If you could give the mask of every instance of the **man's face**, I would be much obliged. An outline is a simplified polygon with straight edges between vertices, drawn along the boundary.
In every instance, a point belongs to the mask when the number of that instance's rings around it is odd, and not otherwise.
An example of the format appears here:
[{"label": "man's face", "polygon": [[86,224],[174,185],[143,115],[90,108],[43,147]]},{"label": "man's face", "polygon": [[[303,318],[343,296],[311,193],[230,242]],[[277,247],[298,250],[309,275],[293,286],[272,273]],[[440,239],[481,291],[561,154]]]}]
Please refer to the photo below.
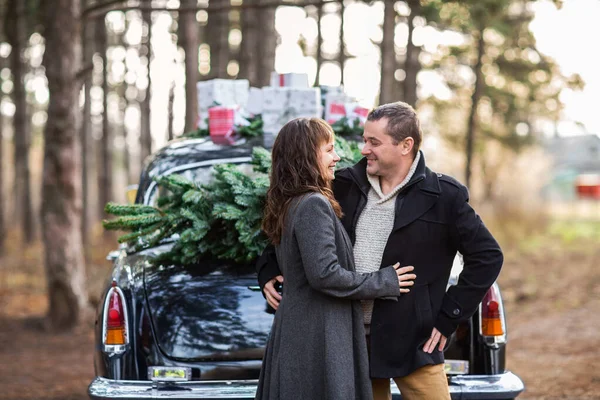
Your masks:
[{"label": "man's face", "polygon": [[367,173],[371,175],[386,177],[392,176],[397,172],[402,161],[403,147],[401,144],[394,144],[393,138],[386,133],[388,118],[384,118],[374,121],[366,121],[364,129],[363,138],[365,145],[360,153],[367,158]]}]

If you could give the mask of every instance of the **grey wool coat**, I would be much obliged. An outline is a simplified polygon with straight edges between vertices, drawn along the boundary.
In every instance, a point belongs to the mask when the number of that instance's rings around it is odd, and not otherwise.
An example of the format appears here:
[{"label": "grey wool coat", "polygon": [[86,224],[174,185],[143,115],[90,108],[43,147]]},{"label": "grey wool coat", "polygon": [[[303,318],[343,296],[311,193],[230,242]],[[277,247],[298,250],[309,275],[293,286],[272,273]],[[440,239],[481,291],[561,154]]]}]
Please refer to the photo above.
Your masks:
[{"label": "grey wool coat", "polygon": [[392,266],[369,274],[356,273],[350,239],[326,197],[320,194],[314,193],[298,197],[292,202],[285,220],[285,226],[280,245],[276,247],[277,258],[284,277],[283,298],[276,313],[266,348],[257,391],[256,399],[342,400],[372,400],[372,394],[362,312],[359,300],[381,297],[396,297],[400,295],[397,276]]}]

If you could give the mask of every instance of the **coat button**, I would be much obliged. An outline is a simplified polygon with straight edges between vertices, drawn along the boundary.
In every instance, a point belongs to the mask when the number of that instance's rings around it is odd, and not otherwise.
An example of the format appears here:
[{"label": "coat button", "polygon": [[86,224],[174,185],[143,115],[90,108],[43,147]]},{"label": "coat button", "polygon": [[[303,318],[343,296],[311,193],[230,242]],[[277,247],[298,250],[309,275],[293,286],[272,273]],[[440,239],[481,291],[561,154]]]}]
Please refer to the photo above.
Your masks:
[{"label": "coat button", "polygon": [[456,308],[458,309],[454,309],[453,311],[453,315],[458,316],[460,313],[460,309]]},{"label": "coat button", "polygon": [[440,179],[443,175],[441,173],[437,173],[437,175]]}]

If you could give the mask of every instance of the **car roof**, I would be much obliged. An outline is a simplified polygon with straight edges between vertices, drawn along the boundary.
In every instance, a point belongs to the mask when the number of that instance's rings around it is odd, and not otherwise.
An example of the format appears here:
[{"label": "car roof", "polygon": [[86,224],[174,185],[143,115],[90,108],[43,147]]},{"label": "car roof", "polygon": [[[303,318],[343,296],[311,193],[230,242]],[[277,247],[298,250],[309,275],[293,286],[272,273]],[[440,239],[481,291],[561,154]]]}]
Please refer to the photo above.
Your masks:
[{"label": "car roof", "polygon": [[173,169],[183,165],[192,164],[204,161],[224,159],[231,159],[243,157],[251,157],[253,148],[258,146],[266,147],[262,138],[258,138],[246,139],[242,138],[237,140],[231,144],[216,144],[209,137],[196,139],[182,138],[173,140],[169,142],[163,147],[155,152],[146,159],[145,165],[141,174],[137,194],[136,203],[141,202],[143,195],[152,181],[153,177],[162,175]]}]

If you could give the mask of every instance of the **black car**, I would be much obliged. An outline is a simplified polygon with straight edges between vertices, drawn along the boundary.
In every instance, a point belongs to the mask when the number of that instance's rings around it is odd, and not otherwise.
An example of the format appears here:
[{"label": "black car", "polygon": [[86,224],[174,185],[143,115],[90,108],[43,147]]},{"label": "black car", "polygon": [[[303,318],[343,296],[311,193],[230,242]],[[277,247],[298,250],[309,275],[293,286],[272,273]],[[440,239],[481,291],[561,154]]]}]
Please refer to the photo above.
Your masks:
[{"label": "black car", "polygon": [[[158,398],[181,399],[254,399],[265,344],[271,327],[274,312],[260,293],[253,264],[244,265],[218,261],[206,261],[199,265],[168,265],[149,262],[151,257],[169,250],[173,244],[173,238],[163,241],[155,247],[137,252],[124,245],[118,250],[110,253],[108,258],[114,262],[113,271],[97,313],[94,362],[96,375],[87,392],[92,399],[135,399]],[[495,284],[488,292],[477,313],[450,338],[445,354],[449,385],[453,399],[514,399],[524,388],[522,380],[505,369],[506,323],[499,287]],[[207,139],[177,139],[154,154],[147,163],[140,180],[135,202],[152,206],[160,191],[153,177],[177,173],[199,182],[210,182],[213,166],[222,163],[235,163],[250,174],[251,149],[257,142],[241,140],[229,145],[218,145]],[[449,285],[455,283],[462,267],[458,257]],[[392,385],[395,400],[401,398],[396,386]]]}]

